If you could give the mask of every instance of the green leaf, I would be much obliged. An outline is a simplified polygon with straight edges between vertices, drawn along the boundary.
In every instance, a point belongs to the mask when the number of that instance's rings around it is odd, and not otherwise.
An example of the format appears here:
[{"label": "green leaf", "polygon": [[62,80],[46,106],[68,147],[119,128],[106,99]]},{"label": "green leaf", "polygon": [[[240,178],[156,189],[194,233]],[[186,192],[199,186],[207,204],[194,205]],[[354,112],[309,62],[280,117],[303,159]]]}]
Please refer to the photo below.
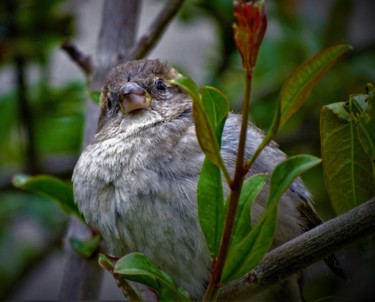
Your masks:
[{"label": "green leaf", "polygon": [[176,78],[170,81],[171,84],[174,84],[180,87],[194,99],[200,99],[200,94],[198,88],[193,80],[188,77],[180,75]]},{"label": "green leaf", "polygon": [[[171,83],[178,85],[188,93],[192,97],[193,103],[193,116],[195,124],[198,141],[202,149],[210,161],[219,167],[223,171],[227,181],[230,178],[220,153],[219,143],[216,134],[220,130],[216,130],[213,125],[221,124],[216,121],[210,120],[210,118],[216,119],[220,117],[223,110],[223,100],[224,96],[216,90],[208,87],[203,89],[204,97],[204,101],[202,100],[202,96],[199,94],[198,89],[195,84],[189,77],[182,76],[171,81]],[[213,109],[212,106],[216,107],[218,103],[218,109]],[[206,107],[208,108],[209,114],[206,113]]]},{"label": "green leaf", "polygon": [[328,105],[322,108],[320,125],[321,139],[321,151],[323,162],[324,181],[334,210],[339,215],[349,210],[374,196],[375,192],[373,162],[368,155],[362,146],[358,137],[356,129],[356,114],[353,113],[352,105],[342,102]]},{"label": "green leaf", "polygon": [[116,259],[109,256],[103,254],[99,254],[98,257],[98,261],[100,266],[111,273],[116,280],[117,281],[117,285],[121,288],[123,292],[126,292],[128,300],[134,302],[142,301],[146,301],[147,297],[144,298],[146,299],[142,299],[142,292],[138,292],[136,287],[128,282],[127,281],[124,277],[115,273],[114,272],[115,265],[117,260]]},{"label": "green leaf", "polygon": [[300,107],[308,94],[318,81],[334,64],[341,56],[352,48],[350,45],[337,45],[325,49],[306,61],[294,70],[282,88],[280,96],[281,108],[281,114],[280,127],[282,127],[287,121]]},{"label": "green leaf", "polygon": [[220,147],[221,144],[221,139],[222,133],[226,118],[228,114],[229,110],[229,104],[227,98],[217,89],[213,87],[208,86],[204,86],[201,90],[202,100],[203,106],[209,122],[210,122],[211,126],[215,133],[217,141]]},{"label": "green leaf", "polygon": [[357,106],[359,112],[357,128],[357,133],[362,146],[370,158],[375,162],[375,107],[374,88],[372,84],[367,84],[368,94],[364,95],[356,95],[352,97],[352,102]]},{"label": "green leaf", "polygon": [[101,103],[100,102],[100,100],[101,92],[99,91],[90,91],[90,98],[97,104]]},{"label": "green leaf", "polygon": [[186,290],[178,286],[170,276],[164,272],[149,258],[145,255],[140,253],[133,253],[125,256],[118,260],[114,268],[113,273],[118,274],[126,279],[144,284],[158,292],[160,301],[172,301],[176,300],[183,301],[190,301],[189,296]]},{"label": "green leaf", "polygon": [[256,225],[240,243],[231,246],[224,269],[222,280],[225,283],[243,276],[257,265],[272,245],[273,237],[275,231],[277,214],[277,208],[278,202],[282,195],[292,183],[296,177],[313,167],[322,161],[318,158],[308,155],[298,155],[289,158],[277,165],[273,172],[271,177],[270,192],[265,212]]},{"label": "green leaf", "polygon": [[310,155],[302,155],[298,155],[292,156],[277,165],[272,174],[271,180],[270,191],[270,195],[268,199],[267,207],[271,206],[276,207],[276,203],[281,197],[285,190],[291,185],[295,178],[317,165],[321,163],[321,159]]},{"label": "green leaf", "polygon": [[251,223],[251,207],[253,202],[260,192],[264,186],[266,182],[267,174],[256,174],[247,179],[243,184],[239,201],[236,217],[235,225],[233,230],[233,234],[231,242],[233,246],[239,243],[250,232],[252,228]]},{"label": "green leaf", "polygon": [[205,159],[201,171],[198,183],[197,191],[198,207],[198,214],[201,227],[206,239],[210,252],[211,258],[214,258],[218,254],[224,225],[224,200],[221,173],[219,168],[206,158]]},{"label": "green leaf", "polygon": [[70,242],[72,248],[80,255],[86,258],[88,258],[92,256],[97,250],[100,244],[101,240],[101,236],[100,235],[96,235],[91,238],[85,241],[74,238],[69,238],[69,242]]},{"label": "green leaf", "polygon": [[115,264],[115,261],[107,256],[103,254],[99,254],[98,257],[98,261],[100,266],[110,272],[113,273],[114,268]]},{"label": "green leaf", "polygon": [[83,220],[81,213],[79,211],[77,206],[74,201],[73,194],[72,186],[67,184],[59,179],[58,178],[46,175],[31,176],[23,175],[16,175],[13,179],[13,183],[15,187],[32,192],[36,194],[58,203],[68,214],[72,214]]},{"label": "green leaf", "polygon": [[[224,201],[221,174],[219,167],[212,162],[206,157],[202,167],[198,184],[197,194],[198,198],[198,212],[201,226],[210,250],[211,257],[214,258],[217,254],[219,249],[224,223]],[[229,109],[228,101],[222,93],[213,87],[206,86],[201,89],[202,99],[202,104],[209,123],[214,132],[216,141],[219,146],[221,145],[221,138],[224,125]]]}]

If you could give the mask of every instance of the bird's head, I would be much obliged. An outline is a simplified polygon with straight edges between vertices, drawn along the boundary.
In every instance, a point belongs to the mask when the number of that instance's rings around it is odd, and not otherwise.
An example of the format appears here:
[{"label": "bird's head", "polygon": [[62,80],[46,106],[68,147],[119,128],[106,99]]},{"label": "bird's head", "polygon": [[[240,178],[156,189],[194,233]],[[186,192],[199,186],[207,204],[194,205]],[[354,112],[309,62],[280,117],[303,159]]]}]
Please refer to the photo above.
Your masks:
[{"label": "bird's head", "polygon": [[177,71],[168,65],[157,60],[142,59],[137,61],[131,61],[116,67],[108,74],[101,94],[100,103],[100,109],[101,111],[98,126],[98,132],[109,124],[118,125],[125,120],[145,119],[145,122],[151,118],[156,118],[162,121],[177,118],[187,112],[191,112],[191,100],[185,92],[177,86],[172,84],[171,80],[181,75]]}]

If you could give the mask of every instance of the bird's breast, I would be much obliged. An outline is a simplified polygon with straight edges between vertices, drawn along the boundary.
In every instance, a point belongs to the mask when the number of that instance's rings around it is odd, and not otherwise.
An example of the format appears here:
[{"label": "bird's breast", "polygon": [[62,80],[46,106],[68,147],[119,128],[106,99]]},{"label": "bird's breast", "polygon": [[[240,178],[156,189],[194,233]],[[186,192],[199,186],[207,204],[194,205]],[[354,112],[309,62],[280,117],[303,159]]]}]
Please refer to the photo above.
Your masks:
[{"label": "bird's breast", "polygon": [[120,256],[130,252],[143,252],[151,257],[168,272],[183,282],[192,283],[199,291],[202,285],[194,282],[196,275],[198,280],[206,279],[209,274],[209,254],[197,218],[196,185],[204,157],[197,142],[193,124],[187,126],[168,128],[168,124],[158,127],[145,128],[137,135],[128,135],[123,132],[93,143],[83,152],[75,168],[73,178],[75,199],[87,222],[99,230],[113,255]]}]

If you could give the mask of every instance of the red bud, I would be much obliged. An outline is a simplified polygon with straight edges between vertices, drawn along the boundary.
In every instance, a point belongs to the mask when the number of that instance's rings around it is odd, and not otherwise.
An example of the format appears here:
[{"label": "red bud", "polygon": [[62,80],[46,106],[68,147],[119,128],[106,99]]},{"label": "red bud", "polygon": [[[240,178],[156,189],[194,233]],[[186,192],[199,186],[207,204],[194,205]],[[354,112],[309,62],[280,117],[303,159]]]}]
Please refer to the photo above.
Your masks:
[{"label": "red bud", "polygon": [[234,37],[236,45],[242,57],[243,66],[247,71],[249,76],[251,76],[256,63],[257,55],[267,27],[267,20],[264,0],[259,1],[252,1],[236,3],[235,2],[234,9],[235,22],[233,26],[234,30]]}]

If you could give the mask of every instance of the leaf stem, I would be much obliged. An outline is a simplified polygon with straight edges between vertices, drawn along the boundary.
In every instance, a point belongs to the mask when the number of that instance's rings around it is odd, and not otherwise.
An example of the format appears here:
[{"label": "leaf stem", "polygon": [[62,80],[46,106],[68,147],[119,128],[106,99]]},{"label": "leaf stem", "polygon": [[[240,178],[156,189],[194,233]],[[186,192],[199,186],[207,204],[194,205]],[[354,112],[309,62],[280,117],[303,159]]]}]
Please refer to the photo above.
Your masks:
[{"label": "leaf stem", "polygon": [[231,191],[229,205],[222,238],[219,251],[218,256],[213,262],[212,266],[211,279],[204,296],[203,301],[211,301],[216,299],[219,289],[221,286],[221,279],[224,266],[227,256],[230,244],[240,196],[243,182],[248,169],[246,163],[244,166],[244,159],[246,144],[246,140],[248,124],[248,119],[250,108],[250,102],[252,83],[252,72],[245,71],[246,77],[246,87],[243,101],[242,118],[237,157],[235,173],[233,180],[230,184]]}]

